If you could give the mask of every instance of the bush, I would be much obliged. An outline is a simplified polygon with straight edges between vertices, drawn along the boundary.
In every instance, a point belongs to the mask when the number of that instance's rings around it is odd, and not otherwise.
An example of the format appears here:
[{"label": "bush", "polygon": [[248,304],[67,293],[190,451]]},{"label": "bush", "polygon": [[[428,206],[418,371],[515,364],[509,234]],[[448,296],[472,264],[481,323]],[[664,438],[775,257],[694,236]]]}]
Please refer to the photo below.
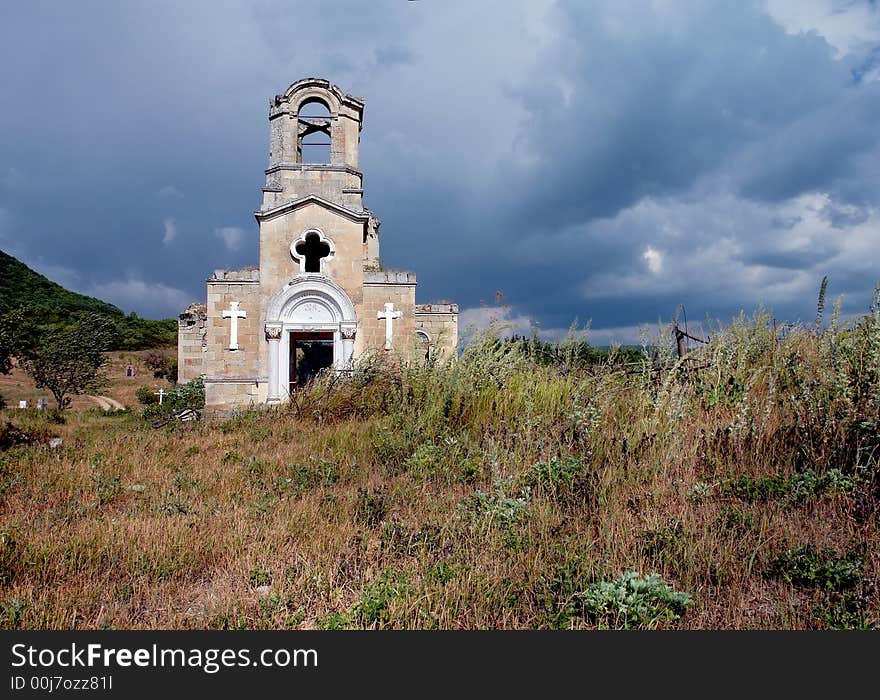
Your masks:
[{"label": "bush", "polygon": [[174,411],[179,409],[188,408],[199,410],[203,409],[205,404],[205,395],[204,384],[202,378],[198,378],[185,385],[180,385],[169,390],[164,397],[161,404],[157,403],[149,405],[144,409],[143,416],[148,420],[152,420],[170,415]]},{"label": "bush", "polygon": [[171,382],[176,382],[178,374],[178,358],[162,351],[153,349],[147,354],[144,359],[145,364],[153,371],[154,378],[165,379]]},{"label": "bush", "polygon": [[439,444],[429,443],[420,444],[402,465],[401,472],[431,479],[442,479],[449,482],[459,481],[469,484],[476,479],[480,471],[479,451],[472,446],[467,433],[454,436],[448,436],[442,439]]},{"label": "bush", "polygon": [[527,488],[536,488],[541,492],[552,497],[558,497],[569,495],[589,496],[592,490],[593,480],[587,472],[589,466],[581,457],[569,456],[562,459],[553,458],[546,462],[539,462],[535,464],[525,473],[521,479],[522,484]]},{"label": "bush", "polygon": [[377,580],[363,590],[359,600],[352,611],[362,626],[370,626],[387,621],[388,607],[393,600],[406,594],[411,591],[407,577],[404,573],[392,569],[384,572]]},{"label": "bush", "polygon": [[158,403],[159,398],[151,387],[145,385],[140,387],[136,391],[136,398],[143,406],[149,406]]},{"label": "bush", "polygon": [[634,572],[626,572],[613,581],[596,581],[578,596],[584,614],[600,625],[618,629],[651,629],[663,622],[669,622],[679,620],[693,601],[689,594],[675,590],[665,583],[659,574],[655,573],[643,578]]},{"label": "bush", "polygon": [[308,463],[295,463],[290,465],[287,475],[276,477],[273,483],[276,490],[284,492],[292,492],[298,495],[312,489],[322,487],[333,487],[339,480],[339,469],[337,463],[313,457]]},{"label": "bush", "polygon": [[316,619],[316,627],[321,630],[345,630],[351,628],[352,622],[350,615],[348,613],[335,611]]},{"label": "bush", "polygon": [[511,485],[507,481],[496,479],[493,492],[476,491],[459,503],[459,511],[467,518],[473,521],[480,521],[488,518],[503,528],[508,528],[520,523],[527,517],[531,506],[531,493],[528,487],[524,488],[518,497],[512,497],[506,494]]},{"label": "bush", "polygon": [[8,450],[18,445],[35,445],[48,440],[50,436],[45,430],[41,431],[27,431],[19,428],[8,421],[6,421],[4,425],[0,425],[0,451]]},{"label": "bush", "polygon": [[785,550],[772,558],[767,570],[769,576],[779,578],[795,586],[818,588],[833,591],[841,591],[853,588],[862,581],[861,569],[863,561],[862,556],[854,552],[847,553],[845,557],[841,557],[833,549],[817,549],[812,544],[796,548]]},{"label": "bush", "polygon": [[272,581],[272,572],[266,569],[259,567],[253,567],[249,574],[249,582],[250,586],[256,588],[258,587],[271,585]]},{"label": "bush", "polygon": [[824,494],[849,493],[853,491],[855,483],[853,478],[844,474],[840,469],[834,468],[820,475],[812,469],[797,473],[788,478],[779,475],[770,477],[757,478],[747,475],[742,475],[728,479],[722,483],[721,490],[742,500],[750,502],[780,499],[790,503],[802,503],[816,498]]}]

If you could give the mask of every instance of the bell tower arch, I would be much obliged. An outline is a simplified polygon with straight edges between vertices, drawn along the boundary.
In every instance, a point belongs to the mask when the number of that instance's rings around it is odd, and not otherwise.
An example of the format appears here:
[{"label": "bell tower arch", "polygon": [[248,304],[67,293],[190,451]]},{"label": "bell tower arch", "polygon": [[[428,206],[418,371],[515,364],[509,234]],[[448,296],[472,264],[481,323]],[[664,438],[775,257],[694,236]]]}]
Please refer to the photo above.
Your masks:
[{"label": "bell tower arch", "polygon": [[308,78],[292,83],[283,94],[276,95],[269,105],[270,142],[269,159],[263,191],[263,210],[312,194],[353,210],[362,212],[362,173],[359,166],[359,151],[360,133],[363,126],[364,100],[347,94],[337,86],[324,79]]}]

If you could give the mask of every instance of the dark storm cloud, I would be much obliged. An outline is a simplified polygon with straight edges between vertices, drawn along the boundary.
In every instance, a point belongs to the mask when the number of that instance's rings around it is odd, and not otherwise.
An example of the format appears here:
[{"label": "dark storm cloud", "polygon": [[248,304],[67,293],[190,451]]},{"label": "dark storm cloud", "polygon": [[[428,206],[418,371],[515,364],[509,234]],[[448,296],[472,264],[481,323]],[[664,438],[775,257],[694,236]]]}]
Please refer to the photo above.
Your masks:
[{"label": "dark storm cloud", "polygon": [[[864,17],[877,18],[876,7],[855,3],[816,27],[785,26],[760,3],[514,1],[426,2],[337,0],[333,4],[258,0],[250,2],[31,2],[0,9],[0,52],[4,105],[0,113],[0,246],[61,281],[144,314],[165,315],[204,295],[204,279],[214,268],[254,264],[258,256],[254,221],[267,154],[267,100],[299,77],[324,76],[367,101],[361,153],[367,204],[382,218],[382,257],[385,264],[417,270],[421,299],[453,298],[479,320],[499,289],[520,326],[536,320],[545,329],[563,329],[577,316],[610,338],[616,328],[630,341],[638,324],[670,316],[679,302],[693,315],[725,316],[761,302],[792,318],[808,314],[823,273],[832,276],[832,291],[847,291],[851,312],[863,310],[878,269],[876,258],[880,165],[875,114],[880,113],[877,53]],[[825,15],[782,0],[772,1],[803,24]],[[858,24],[857,38],[841,48],[833,38]]]},{"label": "dark storm cloud", "polygon": [[[518,133],[517,157],[508,160],[516,202],[509,223],[520,222],[520,245],[514,246],[515,256],[544,248],[532,270],[529,292],[516,307],[530,316],[565,318],[578,294],[572,278],[587,280],[585,302],[602,300],[609,291],[617,301],[613,309],[601,303],[588,303],[595,323],[620,325],[659,314],[670,316],[678,300],[692,299],[702,311],[727,316],[752,301],[774,304],[783,313],[800,313],[813,300],[795,295],[818,284],[822,270],[840,269],[843,233],[832,229],[864,223],[878,202],[876,166],[863,167],[879,154],[875,114],[880,113],[880,82],[854,80],[851,67],[859,57],[836,58],[834,49],[819,34],[789,34],[756,3],[597,3],[558,2],[551,16],[556,35],[512,93],[527,110]],[[812,231],[808,247],[792,241],[769,213],[804,193],[827,192],[837,199],[827,207],[848,213],[827,220],[824,231]],[[626,211],[644,201],[659,202],[651,218],[626,216]],[[723,206],[724,218],[717,220],[722,203],[710,201],[721,193],[740,198],[739,206]],[[614,221],[623,222],[614,239],[600,240],[594,235]],[[866,302],[871,282],[869,273],[858,302]],[[713,284],[711,278],[731,275],[723,284]],[[703,204],[683,208],[688,200]]]}]

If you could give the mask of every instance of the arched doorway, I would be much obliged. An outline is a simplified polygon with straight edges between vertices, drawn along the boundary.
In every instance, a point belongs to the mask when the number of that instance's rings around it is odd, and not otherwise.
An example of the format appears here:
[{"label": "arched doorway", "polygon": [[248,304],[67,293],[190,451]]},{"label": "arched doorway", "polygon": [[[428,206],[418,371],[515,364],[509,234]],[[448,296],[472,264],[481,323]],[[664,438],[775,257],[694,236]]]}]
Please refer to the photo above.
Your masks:
[{"label": "arched doorway", "polygon": [[342,289],[323,275],[306,274],[299,277],[283,288],[272,298],[267,309],[266,336],[269,347],[269,402],[277,403],[288,397],[291,391],[314,376],[320,369],[332,367],[338,371],[348,368],[351,364],[356,326],[356,318],[353,304]]}]

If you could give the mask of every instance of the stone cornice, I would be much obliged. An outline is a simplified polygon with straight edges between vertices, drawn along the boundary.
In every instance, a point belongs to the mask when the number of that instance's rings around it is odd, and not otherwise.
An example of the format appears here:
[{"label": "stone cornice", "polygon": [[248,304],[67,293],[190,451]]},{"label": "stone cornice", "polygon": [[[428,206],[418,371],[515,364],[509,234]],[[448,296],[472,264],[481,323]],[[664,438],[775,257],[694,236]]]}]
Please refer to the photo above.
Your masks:
[{"label": "stone cornice", "polygon": [[258,285],[260,281],[260,276],[258,268],[243,268],[245,269],[233,270],[219,269],[215,270],[212,276],[206,280],[208,284]]},{"label": "stone cornice", "polygon": [[417,278],[415,273],[407,271],[395,270],[364,270],[364,285],[373,286],[386,286],[390,285],[403,286],[415,286],[417,283]]},{"label": "stone cornice", "polygon": [[459,313],[459,306],[455,303],[438,303],[418,304],[415,305],[415,311],[416,315],[441,315],[439,314],[456,315]]},{"label": "stone cornice", "polygon": [[370,218],[369,212],[353,210],[314,194],[310,194],[303,197],[289,201],[269,209],[256,211],[254,215],[258,222],[268,221],[300,208],[311,203],[317,204],[337,213],[353,221],[360,222],[366,224]]},{"label": "stone cornice", "polygon": [[310,163],[282,162],[267,168],[264,172],[267,175],[282,171],[304,171],[308,170],[338,172],[344,172],[362,178],[363,172],[348,165],[318,164]]},{"label": "stone cornice", "polygon": [[231,285],[260,285],[260,280],[245,280],[225,279],[209,278],[205,281],[210,285],[220,284]]}]

